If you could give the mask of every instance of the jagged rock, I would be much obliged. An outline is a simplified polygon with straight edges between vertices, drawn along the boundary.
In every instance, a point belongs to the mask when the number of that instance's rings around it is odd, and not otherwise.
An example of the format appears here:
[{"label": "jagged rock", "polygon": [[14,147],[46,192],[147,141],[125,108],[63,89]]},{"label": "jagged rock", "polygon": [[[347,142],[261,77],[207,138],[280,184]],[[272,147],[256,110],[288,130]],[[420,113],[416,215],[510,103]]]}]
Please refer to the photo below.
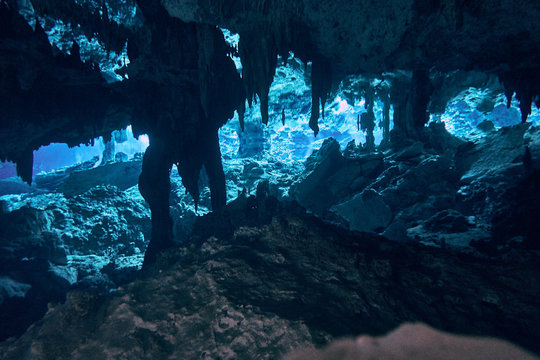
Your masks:
[{"label": "jagged rock", "polygon": [[66,167],[59,169],[43,174],[37,174],[34,179],[35,184],[38,189],[50,192],[55,192],[72,173],[80,171],[85,171],[93,168],[97,165],[100,157],[96,156],[91,159],[82,163],[71,166]]},{"label": "jagged rock", "polygon": [[411,244],[404,246],[374,235],[347,231],[325,224],[294,205],[275,202],[270,198],[240,197],[218,214],[214,213],[198,218],[193,235],[180,248],[165,250],[152,268],[148,268],[144,276],[104,297],[98,297],[90,292],[80,291],[70,293],[65,304],[52,305],[44,320],[30,328],[21,338],[0,344],[0,355],[5,359],[22,358],[31,348],[33,358],[88,359],[114,354],[123,354],[132,358],[278,358],[296,348],[324,345],[334,337],[355,334],[383,334],[405,321],[422,321],[446,331],[502,337],[538,352],[537,334],[540,314],[534,303],[539,284],[530,281],[537,269],[537,255],[517,249],[511,257],[490,261],[465,256],[457,257],[446,250]]},{"label": "jagged rock", "polygon": [[336,200],[332,193],[328,189],[328,180],[340,166],[343,160],[343,157],[340,151],[340,146],[338,142],[331,138],[325,140],[320,149],[313,153],[306,161],[306,168],[304,172],[297,181],[291,188],[290,192],[293,198],[306,208],[316,212],[321,212]]},{"label": "jagged rock", "polygon": [[[422,200],[433,196],[446,198],[450,188],[454,189],[459,178],[457,174],[453,159],[443,156],[434,155],[426,158],[417,165],[410,166],[404,165],[400,165],[401,169],[396,169],[391,173],[387,174],[392,178],[375,183],[373,188],[379,191],[388,205],[396,212],[407,208],[416,204],[420,204]],[[451,203],[439,205],[448,207]],[[386,182],[389,185],[383,186]]]},{"label": "jagged rock", "polygon": [[385,238],[398,242],[407,242],[411,241],[407,234],[407,226],[405,222],[399,219],[399,217],[392,221],[391,223],[385,230],[382,234]]},{"label": "jagged rock", "polygon": [[[3,200],[5,211],[0,214],[0,275],[18,283],[27,284],[32,287],[21,297],[12,297],[0,303],[0,314],[3,324],[0,338],[19,335],[32,323],[44,315],[49,301],[61,301],[70,286],[90,288],[106,292],[121,283],[132,279],[131,275],[123,275],[129,268],[132,275],[140,267],[150,228],[149,214],[140,195],[135,199],[128,193],[111,186],[94,188],[81,195],[70,198],[57,194],[40,193]],[[101,269],[113,260],[115,264],[102,273]]]},{"label": "jagged rock", "polygon": [[464,167],[469,165],[468,169],[461,179],[461,183],[468,184],[475,180],[496,176],[503,171],[512,171],[511,168],[523,166],[523,156],[525,152],[525,145],[524,136],[530,126],[529,124],[521,124],[515,126],[503,128],[496,133],[486,137],[469,152],[462,153],[460,160]]},{"label": "jagged rock", "polygon": [[426,221],[425,226],[428,230],[435,231],[439,231],[445,233],[460,233],[465,232],[471,228],[474,224],[472,223],[471,219],[466,217],[462,214],[455,210],[450,209],[439,212]]},{"label": "jagged rock", "polygon": [[534,129],[527,130],[528,124],[523,124],[516,126],[502,129],[488,136],[475,146],[465,150],[461,166],[467,170],[460,180],[460,186],[457,196],[458,204],[464,213],[474,214],[484,222],[492,224],[492,234],[494,242],[505,248],[507,243],[517,236],[524,236],[528,245],[536,248],[537,239],[536,232],[538,212],[536,205],[538,201],[538,161],[532,159],[538,159],[539,148],[538,131]]},{"label": "jagged rock", "polygon": [[409,160],[424,154],[424,146],[422,142],[418,141],[416,142],[415,142],[411,145],[400,151],[395,155],[396,160]]},{"label": "jagged rock", "polygon": [[494,125],[492,121],[486,120],[483,121],[477,125],[477,128],[486,133],[488,133],[492,132],[496,130]]},{"label": "jagged rock", "polygon": [[11,194],[16,194],[27,193],[32,191],[32,187],[18,178],[19,177],[11,177],[13,178],[1,179],[0,182],[0,196]]},{"label": "jagged rock", "polygon": [[24,298],[29,289],[33,286],[29,284],[18,282],[7,276],[0,276],[0,304],[3,304],[5,300],[14,297]]},{"label": "jagged rock", "polygon": [[333,206],[330,210],[342,218],[347,222],[349,229],[357,231],[370,232],[382,232],[390,223],[392,219],[392,211],[385,203],[381,195],[373,190],[367,190],[355,196],[352,199],[340,204]]},{"label": "jagged rock", "polygon": [[452,153],[452,157],[463,146],[467,143],[464,140],[456,136],[449,133],[446,129],[444,123],[440,122],[430,122],[426,130],[428,138],[427,142],[430,148],[434,149],[438,154],[445,154]]},{"label": "jagged rock", "polygon": [[59,265],[67,265],[66,252],[64,248],[63,243],[58,234],[54,234],[48,226],[49,219],[47,215],[44,211],[34,209],[28,206],[25,206],[20,209],[0,215],[0,233],[2,265],[0,267],[1,271],[14,270],[13,266],[26,259],[31,262],[32,261],[48,262]]},{"label": "jagged rock", "polygon": [[303,206],[318,215],[327,214],[330,207],[348,198],[353,191],[362,191],[365,186],[384,169],[383,154],[379,153],[364,155],[356,155],[352,157],[346,158],[341,154],[339,144],[334,139],[330,138],[324,141],[323,145],[306,160],[305,170],[291,187],[290,192],[291,196]]},{"label": "jagged rock", "polygon": [[81,194],[98,185],[110,185],[115,186],[121,190],[125,190],[136,185],[137,185],[139,176],[141,172],[141,162],[137,160],[125,162],[112,162],[89,170],[72,172],[70,173],[68,178],[63,181],[58,190],[65,195],[70,197]]},{"label": "jagged rock", "polygon": [[48,301],[61,301],[70,283],[51,269],[56,266],[65,266],[67,262],[66,252],[60,237],[48,228],[49,219],[45,212],[25,206],[20,209],[5,213],[0,215],[0,277],[2,281],[2,294],[0,304],[0,319],[3,325],[0,330],[0,339],[4,340],[10,336],[17,336],[23,333],[30,324],[40,318],[46,311]]}]

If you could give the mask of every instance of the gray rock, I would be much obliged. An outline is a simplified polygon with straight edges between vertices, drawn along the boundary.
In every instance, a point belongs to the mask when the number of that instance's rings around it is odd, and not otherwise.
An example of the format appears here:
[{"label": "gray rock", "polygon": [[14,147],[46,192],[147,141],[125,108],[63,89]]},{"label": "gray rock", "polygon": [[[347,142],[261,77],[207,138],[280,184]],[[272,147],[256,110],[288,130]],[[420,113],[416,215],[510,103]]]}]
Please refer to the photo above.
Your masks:
[{"label": "gray rock", "polygon": [[531,124],[520,124],[515,126],[503,128],[495,133],[485,137],[475,146],[462,154],[460,161],[462,167],[466,169],[464,174],[461,178],[461,184],[468,184],[479,179],[494,176],[508,168],[519,166],[523,166],[523,156],[525,153],[525,141],[524,137],[530,125]]},{"label": "gray rock", "polygon": [[[252,206],[257,198],[240,198],[228,206],[224,213],[198,217],[193,236],[182,245],[162,253],[155,266],[138,279],[99,299],[93,292],[79,291],[69,293],[65,303],[51,305],[46,317],[17,339],[0,344],[0,353],[7,359],[20,359],[31,350],[34,359],[95,359],[118,353],[130,359],[217,359],[278,359],[295,348],[320,346],[343,334],[385,334],[405,321],[423,321],[432,325],[485,336],[498,335],[537,351],[540,310],[535,306],[540,284],[531,280],[537,272],[537,259],[529,253],[517,250],[511,259],[494,262],[476,262],[469,257],[459,258],[445,250],[413,244],[398,244],[373,234],[343,231],[323,223],[292,204],[278,203],[262,212]],[[475,322],[470,321],[471,312],[475,314]],[[508,321],[499,321],[502,313]]]},{"label": "gray rock", "polygon": [[13,178],[1,179],[0,182],[0,196],[11,194],[19,194],[32,192],[34,189],[27,184],[27,183],[23,181],[18,177],[11,177]]},{"label": "gray rock", "polygon": [[390,208],[384,201],[381,195],[373,190],[367,190],[355,196],[350,200],[335,206],[330,210],[347,221],[351,230],[367,232],[382,232],[390,223],[392,219],[392,212]]},{"label": "gray rock", "polygon": [[396,218],[385,230],[382,234],[387,239],[398,242],[408,242],[412,240],[407,236],[407,227],[404,222]]},{"label": "gray rock", "polygon": [[335,139],[331,138],[325,140],[320,149],[312,154],[306,161],[306,169],[295,183],[291,187],[290,192],[291,196],[303,206],[317,213],[321,213],[330,207],[336,200],[334,195],[328,189],[328,180],[341,166],[344,160],[340,150],[340,145]]},{"label": "gray rock", "polygon": [[22,283],[14,280],[7,276],[0,276],[0,304],[2,304],[5,300],[9,298],[16,297],[24,298],[32,286],[29,284]]},{"label": "gray rock", "polygon": [[290,193],[292,197],[307,209],[319,215],[326,216],[330,207],[351,198],[351,194],[360,192],[384,170],[384,155],[380,153],[344,157],[340,151],[339,143],[330,137],[325,140],[321,148],[310,156],[306,162],[306,168],[299,178],[291,187]]},{"label": "gray rock", "polygon": [[495,127],[492,121],[488,120],[483,120],[485,121],[480,122],[477,126],[478,129],[486,133],[488,133],[496,131]]},{"label": "gray rock", "polygon": [[73,196],[82,194],[91,188],[100,185],[112,185],[117,187],[121,190],[125,190],[133,186],[137,185],[142,166],[140,161],[130,161],[126,162],[115,162],[84,171],[73,172],[69,176],[59,187],[59,191],[68,196]]},{"label": "gray rock", "polygon": [[424,144],[418,141],[416,142],[395,154],[395,156],[394,156],[396,160],[409,160],[413,158],[417,157],[423,154],[424,152]]},{"label": "gray rock", "polygon": [[473,225],[470,219],[459,212],[451,209],[447,209],[437,213],[425,222],[424,226],[428,229],[432,231],[436,231],[446,233],[460,233],[468,231]]}]

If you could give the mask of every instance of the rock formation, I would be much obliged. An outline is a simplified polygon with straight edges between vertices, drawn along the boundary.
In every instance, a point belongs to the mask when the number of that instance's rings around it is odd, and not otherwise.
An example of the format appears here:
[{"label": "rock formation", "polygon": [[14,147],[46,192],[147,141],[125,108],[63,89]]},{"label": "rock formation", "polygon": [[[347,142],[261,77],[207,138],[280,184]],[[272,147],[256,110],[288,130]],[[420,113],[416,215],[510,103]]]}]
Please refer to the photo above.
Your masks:
[{"label": "rock formation", "polygon": [[[124,246],[140,258],[147,241],[140,233],[151,232],[144,259],[145,276],[116,291],[124,275],[114,266],[92,270],[86,285],[100,291],[68,293],[66,304],[52,304],[43,322],[32,327],[25,335],[0,345],[2,357],[86,358],[127,353],[129,357],[269,358],[281,356],[298,346],[322,345],[338,335],[381,334],[406,321],[418,320],[446,330],[503,337],[538,352],[538,312],[534,302],[538,269],[539,132],[529,123],[533,106],[540,107],[540,3],[519,1],[401,0],[378,2],[363,0],[245,0],[223,1],[167,0],[0,0],[0,160],[13,162],[22,181],[2,179],[0,193],[15,196],[1,205],[0,256],[6,260],[0,276],[2,307],[21,309],[20,298],[31,308],[20,327],[1,336],[19,335],[46,310],[47,301],[60,302],[74,285],[72,251],[85,238],[114,240],[113,250]],[[367,140],[361,147],[353,141],[342,150],[337,140],[327,138],[307,160],[303,172],[296,166],[278,180],[272,179],[282,166],[259,163],[253,152],[268,148],[264,128],[245,122],[246,106],[259,105],[261,124],[289,123],[297,97],[308,98],[310,105],[296,107],[317,139],[333,135],[322,126],[337,88],[348,102],[364,101],[365,111],[354,119]],[[110,162],[111,146],[103,160],[33,178],[33,151],[49,143],[84,144],[130,125],[135,135],[147,134],[151,143],[142,157],[128,162]],[[452,137],[438,120],[451,100],[471,87],[483,88],[487,94],[476,110],[486,113],[495,110],[495,98],[504,93],[509,107],[517,100],[523,124],[499,129],[488,121],[469,125],[482,134],[475,140]],[[235,159],[238,169],[224,170],[218,132],[237,113],[238,121],[242,160]],[[270,104],[272,83],[284,68],[305,79],[307,89],[282,95],[279,106]],[[238,199],[231,206],[227,183],[238,185]],[[136,181],[152,217],[140,199],[132,200]],[[223,32],[239,34],[238,46],[228,43]],[[381,145],[376,144],[374,132],[378,124],[383,129]],[[116,233],[111,235],[98,225],[105,220]],[[201,336],[199,342],[186,346],[182,339]],[[56,347],[59,327],[67,345]],[[198,207],[215,212],[197,219]],[[88,255],[103,256],[103,248],[91,248]],[[124,330],[125,343],[110,335]],[[171,180],[174,165],[182,181]],[[301,205],[279,202],[289,196]],[[308,142],[306,134],[290,141]],[[156,300],[164,307],[149,309]],[[116,208],[108,219],[106,208]],[[178,194],[187,191],[192,201]]]}]

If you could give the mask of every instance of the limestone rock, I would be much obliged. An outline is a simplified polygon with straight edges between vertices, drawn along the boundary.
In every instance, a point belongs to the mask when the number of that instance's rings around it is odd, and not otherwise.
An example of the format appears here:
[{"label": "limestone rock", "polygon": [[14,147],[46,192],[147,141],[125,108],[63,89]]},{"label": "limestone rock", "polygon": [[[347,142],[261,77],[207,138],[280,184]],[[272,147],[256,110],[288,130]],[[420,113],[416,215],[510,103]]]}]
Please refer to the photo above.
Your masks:
[{"label": "limestone rock", "polygon": [[357,195],[350,200],[332,207],[331,210],[342,218],[346,220],[351,230],[370,232],[382,232],[390,223],[392,219],[392,211],[385,203],[382,196],[373,190],[367,190]]},{"label": "limestone rock", "polygon": [[[68,293],[66,304],[52,305],[43,321],[30,328],[21,338],[0,344],[0,356],[5,359],[20,359],[31,350],[33,359],[93,359],[111,354],[123,354],[132,359],[155,358],[278,358],[295,349],[325,345],[335,337],[363,334],[384,334],[406,321],[420,321],[446,331],[501,337],[538,352],[537,336],[540,314],[535,302],[539,284],[531,280],[538,269],[536,255],[516,249],[512,256],[484,262],[468,256],[456,256],[447,250],[412,243],[406,245],[390,242],[374,234],[351,232],[323,223],[294,204],[280,203],[270,198],[240,197],[225,208],[223,213],[213,213],[197,218],[192,237],[178,247],[163,252],[153,267],[145,270],[141,277],[102,298],[87,290]],[[417,344],[407,336],[409,346]]]},{"label": "limestone rock", "polygon": [[72,172],[58,189],[67,196],[73,196],[82,194],[91,188],[100,185],[112,185],[117,187],[121,190],[125,190],[133,186],[137,185],[139,176],[141,172],[141,161],[130,161],[126,162],[114,162],[110,163],[84,171]]}]

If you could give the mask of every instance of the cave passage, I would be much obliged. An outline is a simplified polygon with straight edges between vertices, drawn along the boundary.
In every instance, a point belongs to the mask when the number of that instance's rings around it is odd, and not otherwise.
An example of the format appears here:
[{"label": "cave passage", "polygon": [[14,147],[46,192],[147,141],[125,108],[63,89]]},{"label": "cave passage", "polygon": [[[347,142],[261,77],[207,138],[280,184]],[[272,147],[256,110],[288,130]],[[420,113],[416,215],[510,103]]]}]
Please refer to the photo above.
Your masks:
[{"label": "cave passage", "polygon": [[[0,332],[0,346],[0,357],[15,358],[31,349],[44,358],[91,357],[97,354],[215,359],[280,358],[293,347],[323,345],[340,335],[380,334],[405,321],[422,321],[446,330],[502,337],[538,353],[538,306],[533,295],[537,288],[540,207],[540,3],[399,0],[372,3],[366,0],[304,1],[267,0],[201,1],[161,0],[0,0],[0,317],[4,325]],[[56,348],[49,329],[62,328],[66,347]],[[190,345],[178,352],[179,339]],[[78,328],[86,342],[74,339]],[[127,340],[114,342],[118,332]]]}]

